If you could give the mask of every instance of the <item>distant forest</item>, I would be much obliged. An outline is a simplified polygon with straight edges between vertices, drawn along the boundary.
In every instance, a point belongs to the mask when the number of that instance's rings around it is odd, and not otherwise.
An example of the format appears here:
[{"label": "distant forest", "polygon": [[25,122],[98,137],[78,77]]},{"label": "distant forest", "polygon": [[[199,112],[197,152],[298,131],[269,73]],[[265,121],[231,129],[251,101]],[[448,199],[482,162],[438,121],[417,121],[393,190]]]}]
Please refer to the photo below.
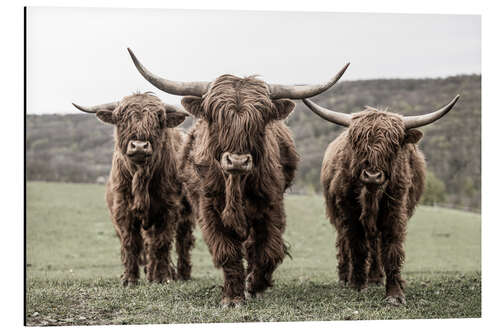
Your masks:
[{"label": "distant forest", "polygon": [[[340,82],[332,89],[312,99],[322,106],[346,113],[359,112],[367,105],[406,115],[417,115],[432,111],[446,104],[457,94],[461,95],[459,102],[449,114],[433,124],[423,128],[424,136],[419,145],[426,157],[428,172],[427,191],[423,202],[427,204],[441,204],[463,209],[480,210],[481,202],[481,75],[463,75],[439,79],[391,79],[348,81]],[[113,127],[97,120],[93,115],[79,114],[26,115],[26,164],[27,180],[39,180],[63,182],[102,182],[109,172],[113,147]],[[328,144],[340,134],[343,128],[327,122],[310,112],[301,101],[296,101],[297,107],[286,122],[291,129],[301,158],[297,175],[292,191],[302,193],[320,193],[319,173],[324,152]],[[182,126],[188,129],[193,119],[189,119]],[[68,108],[72,106],[68,100]]]}]

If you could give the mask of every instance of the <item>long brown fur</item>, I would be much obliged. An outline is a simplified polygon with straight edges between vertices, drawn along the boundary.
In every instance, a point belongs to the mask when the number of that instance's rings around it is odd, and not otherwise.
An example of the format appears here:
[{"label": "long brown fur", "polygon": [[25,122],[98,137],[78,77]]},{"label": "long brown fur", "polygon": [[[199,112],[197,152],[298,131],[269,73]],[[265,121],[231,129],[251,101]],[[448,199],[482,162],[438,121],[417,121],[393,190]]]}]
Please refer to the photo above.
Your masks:
[{"label": "long brown fur", "polygon": [[[190,278],[191,270],[190,251],[194,243],[193,232],[194,223],[190,217],[191,209],[188,202],[183,196],[183,188],[178,172],[178,161],[183,138],[181,131],[173,127],[178,123],[169,124],[169,114],[165,112],[162,101],[150,94],[141,94],[137,93],[122,99],[118,107],[112,112],[99,111],[97,115],[101,120],[115,125],[115,147],[113,155],[112,166],[106,189],[106,200],[112,218],[112,222],[121,243],[121,258],[125,269],[122,278],[123,285],[136,284],[139,278],[139,265],[145,264],[146,279],[151,282],[164,282],[178,278],[186,280]],[[129,140],[148,140],[153,148],[153,156],[143,165],[135,163],[125,154]],[[171,261],[170,252],[174,238],[178,254],[177,275]]]},{"label": "long brown fur", "polygon": [[[259,294],[272,285],[272,275],[277,266],[283,261],[286,251],[282,235],[285,228],[285,215],[283,205],[283,194],[293,180],[298,161],[298,155],[289,130],[282,120],[292,111],[295,104],[289,100],[270,100],[267,84],[253,77],[241,78],[226,74],[213,82],[209,91],[202,97],[185,97],[182,102],[187,111],[199,118],[189,132],[189,137],[184,147],[182,168],[190,199],[203,235],[217,268],[222,268],[224,277],[223,305],[240,304],[245,298],[245,293],[250,296]],[[224,152],[252,155],[254,166],[250,173],[239,175],[228,174],[223,171],[219,161]],[[243,257],[248,262],[246,269],[243,264]]]},{"label": "long brown fur", "polygon": [[[405,255],[403,247],[406,231],[406,225],[424,189],[425,177],[425,158],[416,145],[423,134],[417,129],[405,130],[402,117],[396,114],[370,108],[354,115],[351,126],[327,147],[322,166],[321,177],[327,209],[327,215],[337,231],[337,242],[338,274],[341,282],[348,283],[357,290],[365,289],[368,283],[383,283],[384,272],[386,279],[386,295],[396,302],[405,303],[403,291],[404,282],[401,276],[401,269]],[[360,174],[363,168],[383,171],[387,179],[382,185],[365,184],[360,181]]]}]

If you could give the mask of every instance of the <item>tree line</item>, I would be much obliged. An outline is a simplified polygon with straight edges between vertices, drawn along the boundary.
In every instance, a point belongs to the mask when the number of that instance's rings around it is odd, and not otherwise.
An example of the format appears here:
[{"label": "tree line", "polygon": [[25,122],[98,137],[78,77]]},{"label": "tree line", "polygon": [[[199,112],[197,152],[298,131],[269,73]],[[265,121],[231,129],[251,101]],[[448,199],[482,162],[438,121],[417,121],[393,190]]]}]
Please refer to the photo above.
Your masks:
[{"label": "tree line", "polygon": [[[426,157],[428,173],[427,188],[423,201],[427,204],[445,204],[461,208],[479,210],[481,203],[481,75],[461,75],[436,79],[388,79],[349,81],[340,82],[332,89],[312,99],[320,105],[340,112],[351,113],[361,111],[366,105],[405,115],[417,115],[432,111],[446,104],[458,93],[462,96],[454,109],[446,116],[433,124],[423,128],[424,136],[419,145]],[[93,115],[81,114],[52,114],[48,115],[26,115],[26,170],[27,180],[39,180],[65,182],[99,182],[106,178],[110,169],[113,146],[113,127],[100,122]],[[286,122],[292,131],[301,160],[292,192],[301,193],[317,193],[321,191],[319,177],[322,158],[327,145],[345,129],[323,120],[309,111],[301,101],[296,101],[297,107]],[[182,126],[188,129],[193,120],[188,118]]]}]

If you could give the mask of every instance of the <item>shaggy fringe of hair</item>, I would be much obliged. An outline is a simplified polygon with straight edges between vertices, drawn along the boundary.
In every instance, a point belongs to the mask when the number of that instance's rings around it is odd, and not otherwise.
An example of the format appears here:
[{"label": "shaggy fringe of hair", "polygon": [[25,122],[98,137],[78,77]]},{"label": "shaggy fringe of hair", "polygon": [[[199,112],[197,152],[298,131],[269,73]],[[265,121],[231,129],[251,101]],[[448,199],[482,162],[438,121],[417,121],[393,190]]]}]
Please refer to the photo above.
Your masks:
[{"label": "shaggy fringe of hair", "polygon": [[405,132],[402,117],[382,111],[364,111],[354,115],[352,123],[348,131],[349,139],[354,155],[351,165],[354,172],[359,172],[359,168],[367,163],[373,169],[390,171],[389,165],[403,142]]}]

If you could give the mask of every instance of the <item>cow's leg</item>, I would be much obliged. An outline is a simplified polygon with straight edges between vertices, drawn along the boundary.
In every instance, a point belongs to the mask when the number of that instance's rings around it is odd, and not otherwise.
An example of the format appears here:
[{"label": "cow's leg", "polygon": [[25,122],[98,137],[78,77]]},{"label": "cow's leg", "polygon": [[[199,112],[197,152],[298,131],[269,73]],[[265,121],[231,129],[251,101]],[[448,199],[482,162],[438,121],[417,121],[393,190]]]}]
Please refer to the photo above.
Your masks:
[{"label": "cow's leg", "polygon": [[204,218],[199,220],[199,225],[206,243],[212,256],[214,264],[216,268],[222,268],[224,283],[222,291],[222,301],[221,303],[224,307],[229,306],[240,306],[244,301],[244,273],[242,247],[242,241],[236,238],[233,231],[223,227],[221,223],[215,219],[214,214],[208,214],[211,218]]},{"label": "cow's leg", "polygon": [[185,280],[189,280],[191,276],[191,250],[194,245],[195,240],[193,235],[194,223],[194,217],[189,202],[183,197],[181,215],[176,231],[176,251],[178,256],[177,265],[177,272],[178,278]]},{"label": "cow's leg", "polygon": [[247,262],[247,264],[245,272],[245,280],[247,283],[249,274],[255,269],[256,262],[255,235],[255,231],[253,228],[249,228],[248,236],[244,243],[243,242],[244,254],[245,258]]},{"label": "cow's leg", "polygon": [[176,220],[171,218],[164,218],[163,222],[155,223],[145,232],[145,241],[147,245],[147,262],[146,279],[150,282],[155,282],[160,283],[167,282],[176,278],[174,269],[171,263],[170,252],[172,245]]},{"label": "cow's leg", "polygon": [[359,291],[366,289],[368,277],[368,265],[369,245],[363,228],[360,222],[353,222],[347,227],[346,234],[350,249],[352,270],[350,276],[350,283],[353,288]]},{"label": "cow's leg", "polygon": [[285,226],[284,213],[281,205],[276,205],[276,211],[264,212],[263,216],[259,220],[251,222],[253,231],[252,235],[253,241],[247,247],[250,271],[249,269],[246,279],[246,291],[248,296],[253,297],[262,294],[268,287],[272,286],[272,275],[276,268],[284,259],[286,252],[286,247],[282,236]]},{"label": "cow's leg", "polygon": [[141,252],[143,247],[143,242],[140,230],[140,222],[125,212],[120,212],[115,218],[117,222],[115,224],[119,226],[120,232],[119,232],[121,243],[121,259],[124,266],[124,272],[122,276],[122,283],[124,286],[137,284],[139,277],[139,268]]},{"label": "cow's leg", "polygon": [[339,227],[337,230],[336,246],[337,250],[337,266],[339,281],[342,285],[347,285],[348,283],[350,271],[350,251],[345,228]]},{"label": "cow's leg", "polygon": [[403,245],[404,237],[405,233],[402,221],[392,220],[391,218],[388,228],[382,231],[382,255],[386,279],[386,299],[390,304],[397,305],[406,303],[404,293],[403,295],[404,281],[401,276],[401,269],[405,256]]},{"label": "cow's leg", "polygon": [[124,267],[124,272],[121,276],[123,286],[138,284],[137,283],[139,276],[139,268],[138,266],[141,262],[141,252],[143,248],[143,243],[140,237],[139,225],[134,225],[134,223],[138,223],[129,212],[126,200],[122,193],[113,191],[109,179],[106,185],[106,202],[111,216],[111,220],[116,234],[120,241],[120,246],[121,260]]},{"label": "cow's leg", "polygon": [[372,284],[381,285],[383,284],[384,275],[380,255],[380,236],[379,234],[375,237],[370,239],[370,265],[368,278],[368,282]]},{"label": "cow's leg", "polygon": [[[223,297],[222,302],[221,302],[223,306],[238,306],[242,304],[244,300],[244,269],[242,260],[241,253],[240,253],[239,257],[234,257],[226,261],[222,266],[224,276]],[[238,245],[241,247],[241,244]]]},{"label": "cow's leg", "polygon": [[148,251],[147,247],[147,243],[145,240],[145,236],[144,234],[142,235],[143,239],[143,247],[140,255],[139,264],[141,266],[143,266],[143,270],[145,275],[147,276],[147,264],[148,260],[147,255]]}]

